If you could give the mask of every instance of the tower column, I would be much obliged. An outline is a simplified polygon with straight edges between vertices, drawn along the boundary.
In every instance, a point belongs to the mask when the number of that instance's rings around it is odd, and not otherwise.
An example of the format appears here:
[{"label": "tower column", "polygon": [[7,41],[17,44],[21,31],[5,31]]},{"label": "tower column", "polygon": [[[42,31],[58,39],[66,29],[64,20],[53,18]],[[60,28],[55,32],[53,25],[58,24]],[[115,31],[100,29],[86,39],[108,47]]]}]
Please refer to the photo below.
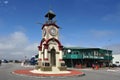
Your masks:
[{"label": "tower column", "polygon": [[62,50],[58,51],[60,52],[59,57],[60,62],[62,59]]},{"label": "tower column", "polygon": [[62,61],[62,50],[63,46],[59,45],[59,54],[60,52],[59,57],[59,61]]},{"label": "tower column", "polygon": [[39,57],[38,58],[40,62],[42,59],[41,55],[41,51],[39,51]]},{"label": "tower column", "polygon": [[41,52],[42,54],[42,47],[40,46],[38,46],[39,53],[38,58],[38,65],[41,66],[42,56]]},{"label": "tower column", "polygon": [[48,60],[48,45],[46,44],[44,44],[44,50],[45,48],[44,53],[44,60]]},{"label": "tower column", "polygon": [[47,60],[48,60],[48,52],[47,54],[48,50],[46,48],[44,54],[44,59]]},{"label": "tower column", "polygon": [[41,52],[40,50],[39,52],[38,61],[38,65],[41,66],[42,59]]}]

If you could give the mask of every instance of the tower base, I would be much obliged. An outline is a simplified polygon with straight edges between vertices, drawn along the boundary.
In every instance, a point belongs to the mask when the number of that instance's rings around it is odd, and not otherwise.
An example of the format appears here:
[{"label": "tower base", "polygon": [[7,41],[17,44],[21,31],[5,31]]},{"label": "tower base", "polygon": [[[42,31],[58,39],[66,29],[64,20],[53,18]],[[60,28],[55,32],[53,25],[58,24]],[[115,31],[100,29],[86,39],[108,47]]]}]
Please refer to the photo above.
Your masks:
[{"label": "tower base", "polygon": [[43,62],[39,62],[38,66],[37,64],[35,68],[36,70],[47,71],[55,71],[53,70],[58,71],[66,71],[67,70],[67,66],[66,68],[64,61],[60,61],[58,66],[51,66],[50,62],[49,61],[45,61]]},{"label": "tower base", "polygon": [[38,64],[35,68],[36,70],[47,71],[66,71],[67,69],[65,66],[61,67],[63,66],[59,67],[55,67],[47,66],[38,66]]}]

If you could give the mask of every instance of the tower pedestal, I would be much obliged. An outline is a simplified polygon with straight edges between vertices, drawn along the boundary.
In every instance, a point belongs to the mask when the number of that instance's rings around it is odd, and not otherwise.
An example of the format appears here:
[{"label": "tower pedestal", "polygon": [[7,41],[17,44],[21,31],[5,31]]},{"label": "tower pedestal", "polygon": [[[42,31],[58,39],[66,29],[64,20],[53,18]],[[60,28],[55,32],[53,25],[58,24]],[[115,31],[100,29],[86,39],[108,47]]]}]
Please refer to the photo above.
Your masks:
[{"label": "tower pedestal", "polygon": [[[46,61],[44,62],[39,62],[39,63],[36,67],[37,70],[46,71],[53,71],[57,70],[58,71],[66,71],[67,69],[65,65],[64,61],[60,61],[59,63],[60,63],[58,67],[54,66],[51,66],[50,62]],[[55,69],[55,70],[54,70],[54,69]]]}]

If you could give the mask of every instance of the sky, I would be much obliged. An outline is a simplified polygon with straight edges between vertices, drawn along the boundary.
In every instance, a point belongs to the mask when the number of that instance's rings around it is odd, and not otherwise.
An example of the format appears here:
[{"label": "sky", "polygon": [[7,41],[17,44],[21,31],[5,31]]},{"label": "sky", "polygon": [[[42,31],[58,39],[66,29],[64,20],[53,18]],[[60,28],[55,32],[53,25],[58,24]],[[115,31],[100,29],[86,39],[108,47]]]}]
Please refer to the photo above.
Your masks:
[{"label": "sky", "polygon": [[[56,24],[61,27],[60,28],[59,33],[60,31],[60,40],[63,46],[73,47],[77,47],[98,48],[104,48],[108,49],[113,50],[113,54],[120,54],[120,35],[119,37],[120,31],[120,0],[0,0],[0,59],[8,58],[11,59],[21,59],[25,58],[25,56],[29,58],[30,57],[36,54],[38,54],[38,51],[37,46],[39,46],[42,36],[41,30],[42,24],[44,24],[46,19],[45,19],[44,15],[51,9],[56,15]],[[39,23],[41,24],[36,24]]]}]

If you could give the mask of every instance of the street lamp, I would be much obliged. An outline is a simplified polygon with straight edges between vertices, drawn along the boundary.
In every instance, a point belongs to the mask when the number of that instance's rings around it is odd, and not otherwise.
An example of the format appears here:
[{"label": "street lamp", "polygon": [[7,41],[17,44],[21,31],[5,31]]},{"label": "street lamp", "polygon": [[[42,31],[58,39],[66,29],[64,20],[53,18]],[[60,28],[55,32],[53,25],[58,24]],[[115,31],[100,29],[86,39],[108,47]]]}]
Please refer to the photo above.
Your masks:
[{"label": "street lamp", "polygon": [[108,48],[107,49],[107,55],[108,59],[107,57],[108,61],[108,68],[110,68],[110,58],[109,60],[110,54]]},{"label": "street lamp", "polygon": [[108,68],[110,68],[110,57],[109,59],[110,55],[108,47],[107,50],[107,55],[108,59],[107,57],[108,61]]},{"label": "street lamp", "polygon": [[71,51],[72,50],[68,49],[68,53],[71,53]]},{"label": "street lamp", "polygon": [[[107,47],[107,51],[108,59],[108,66],[110,69],[110,56],[109,49]],[[108,40],[109,43],[111,40]]]},{"label": "street lamp", "polygon": [[108,51],[108,58],[109,66],[108,64],[110,70],[110,53]]},{"label": "street lamp", "polygon": [[[72,57],[70,57],[71,59],[71,67],[73,67],[73,64]],[[69,55],[71,52],[71,50],[69,48],[68,51]]]}]

